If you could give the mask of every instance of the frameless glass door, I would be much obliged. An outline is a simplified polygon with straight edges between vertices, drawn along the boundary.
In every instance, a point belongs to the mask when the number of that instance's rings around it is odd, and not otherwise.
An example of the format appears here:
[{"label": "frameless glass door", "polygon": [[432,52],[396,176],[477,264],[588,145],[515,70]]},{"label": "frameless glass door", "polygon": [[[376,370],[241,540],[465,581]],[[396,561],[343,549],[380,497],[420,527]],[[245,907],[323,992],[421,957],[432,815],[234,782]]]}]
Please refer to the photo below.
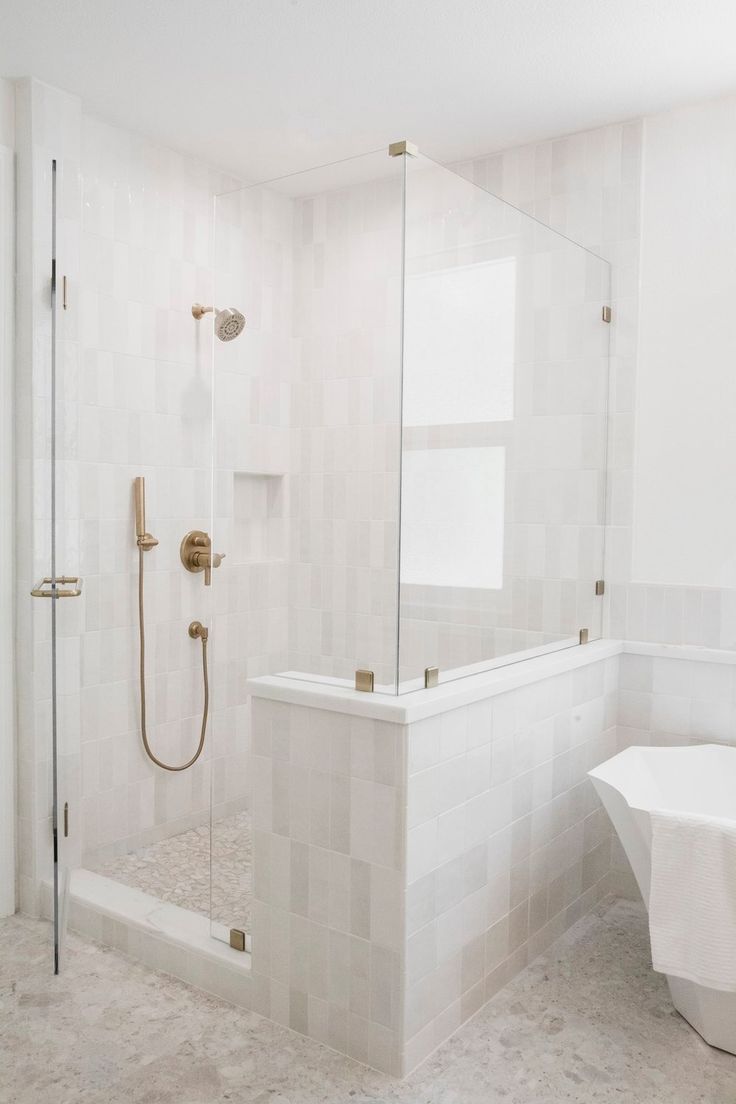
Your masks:
[{"label": "frameless glass door", "polygon": [[[116,218],[102,217],[103,206],[129,168],[127,149],[114,147],[109,159],[38,161],[37,190],[46,202],[34,226],[34,246],[41,258],[33,300],[32,449],[28,485],[33,504],[33,578],[23,587],[33,619],[33,690],[23,704],[34,724],[33,760],[20,768],[33,773],[33,872],[46,895],[43,908],[53,919],[55,967],[62,967],[67,894],[93,910],[113,899],[118,902],[130,892],[145,893],[173,926],[205,926],[210,913],[209,809],[211,784],[228,804],[233,764],[211,780],[215,705],[218,694],[226,725],[235,669],[221,662],[222,693],[214,667],[226,646],[214,621],[213,597],[233,558],[212,505],[212,313],[193,313],[193,300],[212,303],[209,238],[198,232],[181,241],[178,218],[167,219],[169,194],[160,184],[161,164],[144,158],[134,184],[116,191]],[[211,227],[212,192],[204,184],[196,195],[202,229]],[[137,510],[137,488],[145,489],[145,509]],[[188,216],[191,199],[188,191],[180,203]],[[223,601],[237,600],[231,589],[223,589]]]},{"label": "frameless glass door", "polygon": [[67,279],[59,264],[60,244],[59,198],[62,185],[60,166],[53,159],[48,176],[50,189],[48,317],[42,329],[47,342],[42,360],[47,369],[39,374],[39,408],[44,411],[43,432],[37,442],[37,456],[40,466],[40,515],[45,520],[40,533],[45,574],[33,584],[32,597],[42,603],[38,616],[49,621],[42,626],[44,663],[47,680],[39,695],[39,711],[48,736],[40,755],[40,777],[46,777],[49,819],[46,843],[49,849],[54,972],[59,974],[62,964],[70,873],[75,864],[72,819],[79,805],[79,637],[82,585],[76,565],[79,561],[78,523],[74,517],[74,486],[70,485],[71,463],[69,443],[73,438],[66,411],[66,393],[69,379],[73,377],[76,352],[73,330],[67,323]]}]

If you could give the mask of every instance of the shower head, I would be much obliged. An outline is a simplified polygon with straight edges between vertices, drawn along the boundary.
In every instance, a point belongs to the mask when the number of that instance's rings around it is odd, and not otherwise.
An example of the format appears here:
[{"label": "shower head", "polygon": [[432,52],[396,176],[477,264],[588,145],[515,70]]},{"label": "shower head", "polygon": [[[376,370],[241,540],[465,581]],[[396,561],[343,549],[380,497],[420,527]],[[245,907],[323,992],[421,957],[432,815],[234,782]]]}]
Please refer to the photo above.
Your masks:
[{"label": "shower head", "polygon": [[206,313],[213,312],[215,316],[214,331],[219,340],[227,342],[233,340],[241,334],[246,324],[244,315],[235,308],[227,308],[220,310],[211,306],[203,306],[196,302],[192,307],[192,315],[199,321]]},{"label": "shower head", "polygon": [[227,308],[215,312],[215,321],[214,328],[216,336],[223,341],[231,341],[240,335],[245,327],[245,316],[234,308]]}]

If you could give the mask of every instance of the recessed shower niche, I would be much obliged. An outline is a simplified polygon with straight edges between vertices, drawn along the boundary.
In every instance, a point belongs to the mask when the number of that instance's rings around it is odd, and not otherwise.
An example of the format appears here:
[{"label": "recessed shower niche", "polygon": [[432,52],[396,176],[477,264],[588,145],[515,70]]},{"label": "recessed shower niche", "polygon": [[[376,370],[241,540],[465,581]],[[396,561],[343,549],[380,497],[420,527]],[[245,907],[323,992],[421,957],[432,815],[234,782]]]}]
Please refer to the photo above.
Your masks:
[{"label": "recessed shower niche", "polygon": [[282,560],[286,557],[285,520],[285,482],[283,473],[245,472],[233,472],[233,543],[232,556],[235,563],[255,563]]}]

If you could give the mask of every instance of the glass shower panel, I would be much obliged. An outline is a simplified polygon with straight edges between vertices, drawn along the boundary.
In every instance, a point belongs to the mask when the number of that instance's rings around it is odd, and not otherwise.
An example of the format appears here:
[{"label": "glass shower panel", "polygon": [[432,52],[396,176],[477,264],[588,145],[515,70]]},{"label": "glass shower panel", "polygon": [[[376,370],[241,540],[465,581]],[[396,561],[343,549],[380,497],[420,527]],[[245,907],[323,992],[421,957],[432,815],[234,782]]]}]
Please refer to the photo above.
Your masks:
[{"label": "glass shower panel", "polygon": [[375,690],[395,692],[397,659],[402,250],[404,157],[391,157],[383,150],[311,173],[300,174],[292,200],[294,216],[293,263],[293,337],[295,344],[295,370],[292,387],[293,463],[289,482],[290,546],[288,670],[353,686],[358,669],[372,672]]},{"label": "glass shower panel", "polygon": [[376,685],[395,689],[398,565],[398,497],[403,195],[403,158],[390,158],[385,150],[216,197],[216,297],[245,313],[247,329],[237,341],[217,344],[215,356],[219,518],[227,526],[234,564],[242,570],[243,620],[251,637],[246,643],[249,673],[287,672],[297,677],[344,680],[352,686],[357,668],[374,670]]},{"label": "glass shower panel", "polygon": [[250,758],[246,678],[271,673],[353,685],[357,668],[373,670],[376,689],[396,690],[398,605],[398,501],[403,199],[403,160],[382,151],[217,196],[215,206],[215,306],[240,310],[246,319],[243,334],[229,342],[214,340],[215,499],[213,526],[215,545],[227,557],[214,577],[213,660],[218,691],[213,718],[212,863],[212,934],[236,941],[250,930],[251,820],[250,790],[258,802],[264,783],[257,775],[258,757]]},{"label": "glass shower panel", "polygon": [[602,602],[595,585],[602,578],[606,461],[609,326],[602,319],[602,307],[609,302],[609,265],[602,259],[446,168],[420,156],[407,159],[404,314],[400,663],[401,690],[424,686],[426,669],[440,681],[579,642],[581,630],[591,640],[601,635]]}]

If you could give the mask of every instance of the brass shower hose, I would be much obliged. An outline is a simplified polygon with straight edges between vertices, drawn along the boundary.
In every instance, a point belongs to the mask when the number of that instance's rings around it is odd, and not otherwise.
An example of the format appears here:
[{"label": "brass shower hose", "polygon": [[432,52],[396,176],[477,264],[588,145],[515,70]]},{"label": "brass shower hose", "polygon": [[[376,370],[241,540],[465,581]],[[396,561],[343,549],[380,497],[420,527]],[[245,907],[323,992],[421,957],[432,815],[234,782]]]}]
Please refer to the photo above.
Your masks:
[{"label": "brass shower hose", "polygon": [[207,654],[208,630],[198,622],[194,622],[190,625],[189,632],[192,637],[200,636],[202,648],[204,698],[203,711],[199,743],[193,756],[182,765],[170,765],[164,762],[154,754],[148,740],[146,720],[145,655],[144,584],[144,548],[139,541],[138,605],[139,611],[140,674],[140,707],[142,741],[146,753],[153,763],[166,771],[177,772],[186,770],[198,760],[204,748],[209,705],[208,652]]}]

